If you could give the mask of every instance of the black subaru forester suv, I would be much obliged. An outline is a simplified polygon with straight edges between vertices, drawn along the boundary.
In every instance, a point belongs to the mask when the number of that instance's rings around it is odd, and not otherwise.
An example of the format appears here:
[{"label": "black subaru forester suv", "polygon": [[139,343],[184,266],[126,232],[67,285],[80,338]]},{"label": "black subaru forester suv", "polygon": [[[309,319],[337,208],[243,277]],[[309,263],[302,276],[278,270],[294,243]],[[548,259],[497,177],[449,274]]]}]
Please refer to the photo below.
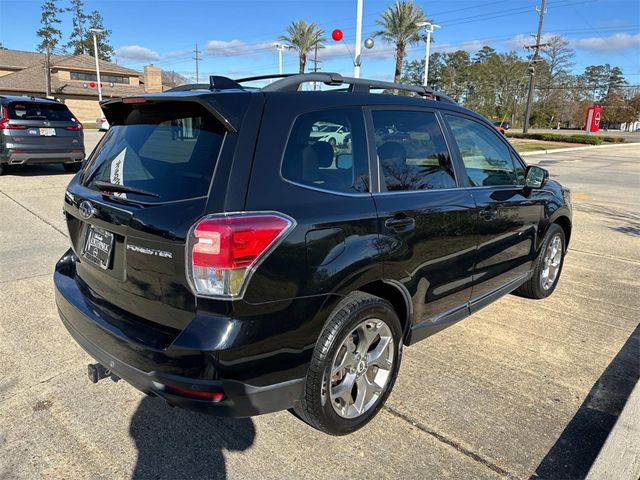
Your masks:
[{"label": "black subaru forester suv", "polygon": [[[263,88],[242,87],[252,80],[211,77],[210,85],[183,86],[167,93],[109,100],[101,104],[111,127],[66,191],[64,209],[72,247],[57,263],[54,276],[59,314],[73,338],[100,363],[88,366],[92,379],[119,378],[175,406],[222,415],[248,416],[290,408],[311,426],[331,434],[346,434],[360,428],[376,414],[390,394],[400,366],[402,349],[470,315],[509,292],[540,300],[556,289],[571,232],[570,193],[538,167],[527,165],[489,121],[429,89],[321,73],[285,76]],[[307,82],[325,83],[325,91],[302,91]]]}]

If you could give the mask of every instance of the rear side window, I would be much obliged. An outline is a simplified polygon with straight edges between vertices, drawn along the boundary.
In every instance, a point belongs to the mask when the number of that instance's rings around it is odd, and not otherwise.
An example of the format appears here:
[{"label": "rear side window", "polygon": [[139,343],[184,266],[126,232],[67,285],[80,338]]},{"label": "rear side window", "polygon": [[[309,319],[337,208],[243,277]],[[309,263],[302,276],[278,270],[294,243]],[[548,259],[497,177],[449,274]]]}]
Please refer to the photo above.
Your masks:
[{"label": "rear side window", "polygon": [[51,104],[35,102],[13,102],[8,104],[8,115],[10,120],[36,120],[59,121],[75,121],[73,115],[65,105],[61,104]]},{"label": "rear side window", "polygon": [[446,117],[463,160],[465,168],[469,178],[474,186],[491,186],[514,185],[518,184],[518,174],[515,169],[510,150],[500,139],[495,129],[490,129],[475,121],[461,116],[447,114]]},{"label": "rear side window", "polygon": [[97,180],[135,188],[156,194],[158,198],[130,193],[117,193],[113,196],[148,202],[166,202],[198,197],[207,194],[225,131],[218,121],[200,105],[189,102],[164,102],[156,104],[134,104],[122,125],[112,126],[92,158],[83,181],[89,187]]},{"label": "rear side window", "polygon": [[452,165],[444,137],[434,113],[430,112],[381,110],[372,112],[375,131],[376,147],[382,181],[381,190],[394,191],[407,191],[456,188],[456,183]]},{"label": "rear side window", "polygon": [[367,190],[368,172],[363,118],[361,109],[338,109],[306,113],[297,117],[293,126],[284,155],[281,173],[284,178],[293,182],[325,190],[349,193],[363,192]]}]

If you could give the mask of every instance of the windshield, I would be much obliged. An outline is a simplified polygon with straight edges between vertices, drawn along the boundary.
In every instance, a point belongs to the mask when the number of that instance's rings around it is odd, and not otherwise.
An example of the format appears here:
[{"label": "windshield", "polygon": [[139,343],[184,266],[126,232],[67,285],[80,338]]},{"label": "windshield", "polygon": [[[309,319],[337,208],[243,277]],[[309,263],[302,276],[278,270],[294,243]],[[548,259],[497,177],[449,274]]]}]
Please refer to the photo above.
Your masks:
[{"label": "windshield", "polygon": [[323,132],[336,132],[340,127],[341,126],[333,125],[327,125],[325,126],[320,128],[320,131]]},{"label": "windshield", "polygon": [[91,159],[84,175],[84,185],[98,189],[93,183],[99,181],[133,188],[156,194],[157,198],[126,191],[108,192],[115,197],[147,202],[164,202],[206,196],[224,135],[224,129],[215,118],[200,105],[189,102],[161,102],[163,103],[133,105],[123,125],[113,125]]},{"label": "windshield", "polygon": [[34,102],[13,102],[8,105],[8,111],[9,119],[16,120],[37,120],[60,121],[75,121],[72,114],[66,106],[62,104],[53,104]]}]

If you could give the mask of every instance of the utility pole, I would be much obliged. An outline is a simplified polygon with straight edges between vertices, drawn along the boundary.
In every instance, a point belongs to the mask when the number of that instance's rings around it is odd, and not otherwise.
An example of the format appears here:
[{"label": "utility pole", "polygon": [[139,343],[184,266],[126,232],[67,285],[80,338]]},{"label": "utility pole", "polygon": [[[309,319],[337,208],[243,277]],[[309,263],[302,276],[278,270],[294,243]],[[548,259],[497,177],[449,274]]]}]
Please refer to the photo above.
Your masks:
[{"label": "utility pole", "polygon": [[356,30],[355,57],[354,60],[354,77],[359,79],[360,75],[361,58],[362,36],[362,27],[363,5],[363,0],[357,0],[357,7]]},{"label": "utility pole", "polygon": [[196,83],[199,83],[199,61],[203,60],[202,59],[200,55],[201,51],[199,51],[197,42],[195,45],[194,55],[193,59],[195,60],[196,76]]},{"label": "utility pole", "polygon": [[[320,62],[317,57],[318,49],[318,45],[316,44],[314,49],[313,66],[313,71],[315,74],[318,70],[318,63],[320,63]],[[317,82],[313,82],[313,90],[316,91],[317,89]]]},{"label": "utility pole", "polygon": [[531,104],[533,99],[534,87],[535,64],[539,59],[539,52],[541,47],[546,45],[541,43],[543,20],[545,13],[545,0],[541,0],[541,6],[539,10],[536,6],[536,10],[539,15],[539,21],[535,45],[526,46],[526,48],[533,48],[534,52],[531,58],[529,66],[529,84],[527,98],[524,115],[523,128],[523,133],[528,133],[530,114]]},{"label": "utility pole", "polygon": [[430,44],[431,36],[435,28],[440,28],[440,26],[429,22],[420,22],[415,25],[419,27],[424,27],[427,34],[426,46],[425,61],[425,71],[423,79],[423,85],[427,87],[428,81],[429,62],[430,54]]},{"label": "utility pole", "polygon": [[51,95],[51,67],[50,63],[51,51],[50,46],[47,45],[46,49],[45,64],[45,76],[46,92],[46,96],[48,99]]}]

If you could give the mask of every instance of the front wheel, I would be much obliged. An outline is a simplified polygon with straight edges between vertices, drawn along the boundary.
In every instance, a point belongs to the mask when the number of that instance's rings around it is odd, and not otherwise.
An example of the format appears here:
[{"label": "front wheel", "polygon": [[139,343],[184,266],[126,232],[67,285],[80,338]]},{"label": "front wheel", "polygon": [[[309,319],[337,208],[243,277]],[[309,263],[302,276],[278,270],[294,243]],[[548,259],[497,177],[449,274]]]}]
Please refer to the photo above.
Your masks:
[{"label": "front wheel", "polygon": [[539,255],[535,262],[535,265],[532,277],[515,291],[515,293],[528,298],[537,299],[542,299],[547,297],[552,294],[556,287],[559,280],[563,265],[565,250],[565,237],[563,229],[558,224],[552,224],[549,228],[546,235]]},{"label": "front wheel", "polygon": [[378,297],[361,292],[354,292],[345,298],[334,310],[321,334],[313,354],[306,380],[304,397],[294,409],[298,416],[316,429],[332,435],[345,435],[362,427],[374,417],[387,399],[395,382],[400,365],[402,349],[402,330],[399,319],[390,303]]}]

